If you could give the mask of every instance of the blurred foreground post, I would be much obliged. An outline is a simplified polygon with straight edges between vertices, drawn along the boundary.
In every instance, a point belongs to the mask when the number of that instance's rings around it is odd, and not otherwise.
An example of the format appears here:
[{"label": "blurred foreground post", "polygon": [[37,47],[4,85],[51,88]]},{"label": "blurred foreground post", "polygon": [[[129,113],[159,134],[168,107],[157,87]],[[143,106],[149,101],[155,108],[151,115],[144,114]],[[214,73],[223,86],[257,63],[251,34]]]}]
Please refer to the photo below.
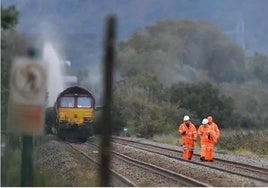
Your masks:
[{"label": "blurred foreground post", "polygon": [[42,63],[35,59],[35,50],[30,48],[29,52],[28,57],[17,57],[13,60],[11,69],[10,78],[10,94],[9,98],[7,126],[9,132],[18,135],[22,135],[22,142],[23,146],[22,150],[21,179],[21,186],[33,186],[33,135],[42,135],[44,128],[44,108],[46,93],[46,70]]},{"label": "blurred foreground post", "polygon": [[110,164],[111,137],[112,133],[112,129],[111,106],[112,95],[113,69],[114,60],[115,32],[115,28],[116,22],[114,17],[113,16],[109,16],[107,20],[106,27],[105,45],[104,48],[105,49],[104,56],[104,107],[102,125],[101,132],[102,138],[101,143],[100,160],[101,158],[100,175],[100,186],[103,187],[107,187],[111,185],[109,185],[110,179],[110,174],[109,170]]},{"label": "blurred foreground post", "polygon": [[23,141],[22,139],[23,145],[22,153],[21,178],[21,186],[24,187],[32,187],[33,185],[33,159],[33,136],[23,136]]}]

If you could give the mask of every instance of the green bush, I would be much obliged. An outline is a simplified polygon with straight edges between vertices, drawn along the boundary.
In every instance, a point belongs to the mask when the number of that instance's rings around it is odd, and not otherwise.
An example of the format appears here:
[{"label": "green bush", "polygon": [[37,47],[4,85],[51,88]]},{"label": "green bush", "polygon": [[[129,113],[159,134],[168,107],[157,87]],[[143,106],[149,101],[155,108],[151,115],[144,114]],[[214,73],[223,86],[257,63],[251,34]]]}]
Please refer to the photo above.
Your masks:
[{"label": "green bush", "polygon": [[1,157],[1,186],[7,187],[11,187],[16,186],[14,187],[19,187],[20,185],[21,163],[21,151],[18,149],[6,149],[4,153],[4,156]]},{"label": "green bush", "polygon": [[[261,156],[268,157],[268,147],[267,149],[268,141],[268,130],[261,131],[255,130],[221,130],[221,135],[218,141],[215,146],[219,149],[222,150],[226,151],[229,153],[235,153],[244,154],[257,155]],[[178,146],[180,145],[181,137],[176,132],[169,134],[164,134],[156,135],[151,139],[154,141]],[[198,141],[195,146],[196,150],[200,147],[199,138]]]},{"label": "green bush", "polygon": [[268,142],[268,130],[259,131],[255,130],[246,130],[232,131],[228,130],[230,131],[221,131],[221,136],[218,143],[217,142],[217,146],[221,149],[238,152],[238,153],[249,152],[256,153],[254,154],[264,155],[268,156],[268,146],[267,148]]}]

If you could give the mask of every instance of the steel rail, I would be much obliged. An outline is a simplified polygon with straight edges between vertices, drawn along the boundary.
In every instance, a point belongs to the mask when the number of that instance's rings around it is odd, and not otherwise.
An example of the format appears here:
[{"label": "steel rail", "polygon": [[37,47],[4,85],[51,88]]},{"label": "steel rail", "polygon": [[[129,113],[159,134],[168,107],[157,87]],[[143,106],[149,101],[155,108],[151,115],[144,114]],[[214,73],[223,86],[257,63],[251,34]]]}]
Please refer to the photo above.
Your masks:
[{"label": "steel rail", "polygon": [[208,187],[211,187],[211,185],[204,183],[189,177],[174,172],[157,166],[155,165],[138,160],[132,158],[114,151],[112,153],[122,160],[126,162],[144,169],[151,171],[155,173],[163,176],[176,182],[181,183],[185,186]]},{"label": "steel rail", "polygon": [[[152,151],[152,150],[137,146],[137,144],[139,144],[143,146],[147,146],[152,147],[157,149],[161,149],[167,151],[169,151],[177,153],[182,153],[179,151],[174,149],[162,147],[163,146],[158,146],[151,144],[146,143],[136,142],[132,140],[128,140],[120,138],[113,138],[113,140],[121,140],[121,141],[135,144],[135,146],[131,145],[130,146],[135,148],[161,155],[174,159],[199,165],[211,168],[217,170],[233,174],[237,175],[256,180],[263,182],[268,183],[268,178],[262,178],[236,172],[229,170],[223,169],[225,168],[220,168],[215,166],[207,165],[206,163],[202,163],[193,161],[187,161],[183,159],[166,154],[163,152]],[[266,175],[268,175],[267,173],[267,169],[262,168],[253,166],[235,162],[225,160],[221,159],[214,159],[214,160],[219,162],[220,163],[224,162],[224,163],[229,165],[230,166],[235,167],[246,170],[251,171],[252,171]],[[196,157],[199,155],[195,155]]]},{"label": "steel rail", "polygon": [[[259,167],[246,164],[242,163],[234,162],[236,161],[230,161],[218,158],[214,158],[215,161],[219,161],[226,164],[236,165],[236,167],[246,170],[248,170],[264,174],[264,175],[268,175],[268,169]],[[123,141],[135,143],[139,143],[140,144],[149,146],[162,149],[169,151],[180,153],[182,153],[182,151],[179,151],[175,149],[167,148],[160,146],[155,145],[153,144],[143,143],[131,140],[129,140],[121,138],[116,138],[114,137],[113,139],[121,140]],[[192,154],[195,156],[199,157],[199,155],[197,154]]]},{"label": "steel rail", "polygon": [[[181,183],[185,186],[207,187],[211,187],[212,186],[208,184],[194,179],[181,174],[156,166],[152,164],[143,162],[144,161],[137,160],[120,153],[114,151],[110,152],[114,154],[114,155],[127,163],[131,163],[131,164],[147,170],[151,171],[155,173],[163,176],[176,182]],[[96,146],[94,147],[99,147],[99,146],[93,143],[88,143],[87,141],[87,144],[90,144]]]},{"label": "steel rail", "polygon": [[[114,176],[123,183],[124,183],[126,187],[138,187],[135,184],[123,176],[111,169],[108,170],[112,173],[113,177]],[[99,167],[100,165],[101,164],[90,157],[84,152],[78,149],[74,146],[73,145],[73,144],[66,142],[67,146],[68,145],[74,150],[79,153],[87,159],[93,164]]]}]

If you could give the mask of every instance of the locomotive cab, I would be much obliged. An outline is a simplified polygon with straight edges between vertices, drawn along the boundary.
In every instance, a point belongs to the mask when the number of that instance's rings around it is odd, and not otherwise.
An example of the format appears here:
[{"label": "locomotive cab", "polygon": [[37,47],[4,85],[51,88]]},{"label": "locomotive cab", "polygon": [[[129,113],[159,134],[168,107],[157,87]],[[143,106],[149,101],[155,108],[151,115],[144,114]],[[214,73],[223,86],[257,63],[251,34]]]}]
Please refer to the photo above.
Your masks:
[{"label": "locomotive cab", "polygon": [[94,108],[92,105],[92,100],[93,99],[88,96],[83,95],[79,94],[75,94],[72,96],[73,95],[62,96],[59,101],[58,105],[59,115],[58,120],[59,118],[59,123],[66,123],[66,122],[71,125],[75,125],[79,126],[83,124],[84,123],[89,123],[93,122],[94,114]]},{"label": "locomotive cab", "polygon": [[86,141],[88,137],[92,136],[93,134],[94,111],[95,107],[95,100],[92,94],[88,90],[76,86],[68,88],[58,95],[54,108],[55,116],[55,122],[51,129],[53,133],[64,139],[78,139],[84,141]]}]

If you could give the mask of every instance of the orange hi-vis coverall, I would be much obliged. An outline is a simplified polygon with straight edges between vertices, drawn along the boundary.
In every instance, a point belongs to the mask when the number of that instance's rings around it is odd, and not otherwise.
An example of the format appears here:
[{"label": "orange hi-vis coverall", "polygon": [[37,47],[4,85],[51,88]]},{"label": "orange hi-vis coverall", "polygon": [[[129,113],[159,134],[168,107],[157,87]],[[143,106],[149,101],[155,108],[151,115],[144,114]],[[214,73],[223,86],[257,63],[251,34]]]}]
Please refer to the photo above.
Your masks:
[{"label": "orange hi-vis coverall", "polygon": [[202,160],[211,161],[213,160],[213,156],[214,146],[216,135],[215,131],[213,127],[208,125],[209,124],[203,125],[203,124],[199,126],[198,131],[198,135],[200,136],[201,150],[201,155],[200,159]]},{"label": "orange hi-vis coverall", "polygon": [[179,125],[178,129],[178,133],[182,135],[182,144],[183,154],[183,158],[187,160],[191,160],[193,153],[195,142],[197,138],[197,131],[195,125],[193,123],[189,122],[189,126],[188,127],[184,121],[183,123]]},{"label": "orange hi-vis coverall", "polygon": [[218,139],[220,136],[220,132],[218,126],[215,122],[211,122],[211,125],[209,122],[209,126],[213,126],[212,127],[215,132],[215,137],[214,142],[216,143]]},{"label": "orange hi-vis coverall", "polygon": [[213,120],[212,116],[208,116],[207,120],[208,118],[208,122],[209,126],[212,126],[215,132],[215,140],[214,140],[216,144],[217,141],[220,136],[220,132],[218,126]]}]

